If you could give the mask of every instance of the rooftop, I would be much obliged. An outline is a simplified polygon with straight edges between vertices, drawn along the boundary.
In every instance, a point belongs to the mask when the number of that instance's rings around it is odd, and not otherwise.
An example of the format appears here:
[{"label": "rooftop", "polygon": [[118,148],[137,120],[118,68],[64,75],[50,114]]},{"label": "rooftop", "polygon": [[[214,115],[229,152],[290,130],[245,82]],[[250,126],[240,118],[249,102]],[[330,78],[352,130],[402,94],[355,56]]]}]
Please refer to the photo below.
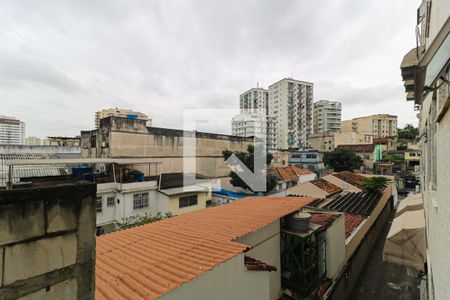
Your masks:
[{"label": "rooftop", "polygon": [[364,219],[362,216],[358,215],[345,214],[345,237],[347,238],[351,235]]},{"label": "rooftop", "polygon": [[149,224],[97,237],[96,258],[96,299],[153,299],[196,278],[214,267],[248,249],[247,245],[235,242],[236,239],[258,230],[274,222],[280,218],[296,211],[313,201],[313,198],[288,197],[248,197],[225,205],[201,210]]},{"label": "rooftop", "polygon": [[269,175],[276,175],[279,179],[284,181],[293,180],[298,178],[298,176],[304,175],[313,174],[313,172],[309,170],[305,169],[301,169],[297,167],[293,166],[287,166],[287,167],[275,169],[268,172]]},{"label": "rooftop", "polygon": [[314,185],[325,191],[330,195],[336,194],[337,193],[342,192],[342,189],[338,186],[324,179],[320,178],[315,180],[309,181],[309,182]]},{"label": "rooftop", "polygon": [[269,265],[261,261],[255,259],[248,256],[246,256],[244,257],[245,265],[246,269],[250,271],[275,271],[277,270],[276,267]]},{"label": "rooftop", "polygon": [[369,193],[363,192],[355,192],[351,193],[344,193],[340,195],[324,206],[325,209],[333,210],[343,212],[347,214],[352,214],[366,216],[366,217],[370,215],[380,199],[382,195],[378,192],[373,192]]},{"label": "rooftop", "polygon": [[362,184],[367,178],[367,177],[354,173],[347,171],[343,171],[338,173],[336,173],[332,175],[348,183],[361,189],[362,188]]},{"label": "rooftop", "polygon": [[[178,173],[163,173],[159,175],[161,176],[154,176],[154,179],[159,181],[161,178],[160,188],[163,189],[167,189],[183,187],[185,186],[184,181],[184,173],[180,172]],[[210,179],[209,177],[199,174],[195,174],[195,180],[195,181],[200,180],[206,180]],[[187,176],[191,176],[194,175],[193,173],[191,174],[187,174]],[[196,181],[192,183],[195,185]]]},{"label": "rooftop", "polygon": [[337,148],[353,151],[351,152],[373,152],[375,148],[375,145],[373,144],[341,144],[343,145],[338,145]]}]

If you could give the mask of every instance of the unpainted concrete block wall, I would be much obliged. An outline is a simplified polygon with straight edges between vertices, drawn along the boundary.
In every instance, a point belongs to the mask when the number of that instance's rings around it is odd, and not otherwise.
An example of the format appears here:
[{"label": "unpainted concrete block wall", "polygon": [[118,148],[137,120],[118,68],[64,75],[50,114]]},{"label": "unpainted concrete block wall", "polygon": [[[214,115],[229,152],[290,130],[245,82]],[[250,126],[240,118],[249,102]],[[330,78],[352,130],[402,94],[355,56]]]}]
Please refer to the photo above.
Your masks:
[{"label": "unpainted concrete block wall", "polygon": [[0,192],[0,300],[13,299],[94,299],[95,285],[95,247],[96,213],[95,209],[96,185],[91,183],[80,183],[53,187],[35,188]]}]

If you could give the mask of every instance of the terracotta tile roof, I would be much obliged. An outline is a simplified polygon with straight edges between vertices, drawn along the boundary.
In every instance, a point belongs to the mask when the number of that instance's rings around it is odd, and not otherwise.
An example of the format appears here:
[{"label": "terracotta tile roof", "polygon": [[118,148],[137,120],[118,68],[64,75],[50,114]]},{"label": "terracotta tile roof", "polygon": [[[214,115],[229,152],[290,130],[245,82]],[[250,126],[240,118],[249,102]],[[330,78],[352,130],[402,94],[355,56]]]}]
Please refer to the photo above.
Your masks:
[{"label": "terracotta tile roof", "polygon": [[348,238],[359,225],[364,219],[362,216],[358,215],[345,214],[345,237]]},{"label": "terracotta tile roof", "polygon": [[340,145],[336,147],[339,148],[349,150],[353,152],[358,152],[358,153],[362,152],[364,153],[373,152],[375,148],[375,145],[373,144],[348,144],[344,145]]},{"label": "terracotta tile roof", "polygon": [[277,270],[276,267],[269,265],[261,261],[255,259],[248,256],[245,256],[244,258],[245,262],[245,266],[247,270],[254,271],[275,271]]},{"label": "terracotta tile roof", "polygon": [[336,194],[337,193],[342,192],[342,189],[336,185],[322,178],[321,178],[314,180],[310,181],[308,181],[321,189],[325,191],[330,195]]},{"label": "terracotta tile roof", "polygon": [[374,144],[381,143],[386,143],[390,141],[395,141],[395,138],[391,137],[386,137],[382,138],[374,138],[373,141]]},{"label": "terracotta tile roof", "polygon": [[235,242],[237,238],[258,230],[282,217],[295,211],[312,202],[315,198],[285,197],[247,197],[226,205],[204,209],[179,216],[98,237],[96,248],[96,299],[153,299],[197,277],[223,262],[248,249],[247,245]]},{"label": "terracotta tile roof", "polygon": [[343,171],[332,175],[346,182],[359,188],[362,188],[362,184],[367,178],[367,177],[353,173],[349,171]]},{"label": "terracotta tile roof", "polygon": [[310,222],[315,224],[327,227],[328,226],[334,222],[340,215],[339,214],[319,213],[311,213],[311,217]]},{"label": "terracotta tile roof", "polygon": [[297,167],[293,166],[286,166],[288,167],[274,169],[268,172],[269,175],[275,175],[281,180],[285,181],[294,180],[298,178],[298,176],[304,175],[313,174],[313,172],[309,170],[305,169],[301,169]]}]

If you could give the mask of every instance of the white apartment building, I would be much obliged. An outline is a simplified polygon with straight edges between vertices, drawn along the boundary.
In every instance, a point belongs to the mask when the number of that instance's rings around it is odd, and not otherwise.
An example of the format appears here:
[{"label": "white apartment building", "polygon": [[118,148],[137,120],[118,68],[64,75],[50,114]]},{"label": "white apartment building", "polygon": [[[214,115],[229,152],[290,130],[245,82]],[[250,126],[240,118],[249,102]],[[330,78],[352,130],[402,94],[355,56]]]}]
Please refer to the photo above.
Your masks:
[{"label": "white apartment building", "polygon": [[273,118],[275,125],[276,144],[278,149],[286,149],[291,147],[296,148],[308,147],[308,136],[313,133],[313,83],[297,80],[290,78],[285,78],[269,86],[269,98],[268,111],[269,117]]},{"label": "white apartment building", "polygon": [[147,126],[152,126],[152,119],[150,118],[145,114],[127,109],[111,108],[107,109],[104,109],[95,113],[95,128],[99,128],[99,123],[101,119],[112,116],[129,118],[145,120],[147,121]]},{"label": "white apartment building", "polygon": [[[419,111],[420,146],[421,150],[420,170],[421,174],[421,191],[425,213],[426,239],[426,280],[429,300],[449,299],[450,291],[449,277],[450,263],[450,186],[449,182],[450,172],[450,32],[450,0],[423,0],[418,10],[417,19],[417,27],[419,46],[412,49],[405,55],[401,64],[401,70],[408,101],[414,101],[414,108]],[[410,41],[412,45],[416,41]]]},{"label": "white apartment building", "polygon": [[243,113],[236,116],[232,118],[232,135],[243,137],[259,137],[266,138],[267,125],[266,116],[261,114],[255,113]]},{"label": "white apartment building", "polygon": [[25,144],[25,123],[13,117],[1,116],[0,114],[0,144],[13,145],[21,145]]},{"label": "white apartment building", "polygon": [[321,100],[314,103],[314,116],[313,120],[314,126],[314,134],[330,132],[341,132],[341,119],[342,107],[341,102],[325,100]]},{"label": "white apartment building", "polygon": [[243,137],[260,136],[266,139],[267,149],[276,149],[277,145],[276,140],[276,131],[274,119],[268,115],[269,93],[267,89],[257,87],[251,89],[240,95],[240,115],[235,116],[232,120],[232,134]]},{"label": "white apartment building", "polygon": [[252,88],[244,93],[240,95],[240,110],[241,114],[244,113],[253,113],[261,111],[266,111],[266,115],[267,114],[269,98],[269,93],[267,89],[256,87],[258,88]]}]

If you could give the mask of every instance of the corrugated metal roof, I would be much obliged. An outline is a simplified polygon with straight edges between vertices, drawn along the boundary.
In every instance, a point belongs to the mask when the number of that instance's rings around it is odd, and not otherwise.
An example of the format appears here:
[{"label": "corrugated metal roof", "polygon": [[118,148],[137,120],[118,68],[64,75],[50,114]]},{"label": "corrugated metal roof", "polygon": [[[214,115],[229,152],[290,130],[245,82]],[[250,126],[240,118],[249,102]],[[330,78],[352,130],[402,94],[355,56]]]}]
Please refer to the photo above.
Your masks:
[{"label": "corrugated metal roof", "polygon": [[54,164],[91,164],[104,163],[127,164],[151,164],[149,163],[158,164],[162,164],[162,162],[155,161],[155,158],[94,158],[72,159],[29,159],[25,161],[19,158],[17,159],[10,159],[6,160],[5,164],[17,166],[22,165],[31,165]]},{"label": "corrugated metal roof", "polygon": [[[8,161],[21,161],[22,163],[14,167],[14,177],[13,182],[18,182],[21,178],[68,175],[71,174],[71,170],[64,164],[46,164],[42,162],[56,159],[57,155],[55,154],[48,154],[44,153],[40,154],[0,154],[0,186],[6,186],[9,174],[9,168],[7,164]],[[43,164],[38,165],[29,164],[30,161],[39,161]]]},{"label": "corrugated metal roof", "polygon": [[365,192],[355,192],[351,193],[346,193],[340,195],[324,206],[325,209],[333,210],[347,213],[365,216],[369,216],[381,198],[382,194],[378,192],[367,193]]},{"label": "corrugated metal roof", "polygon": [[256,231],[286,215],[296,211],[311,202],[314,198],[286,197],[248,197],[223,206],[208,208],[157,222],[97,237],[96,256],[96,299],[153,299],[197,277],[223,262],[248,249],[247,245],[235,242],[237,238]]}]

